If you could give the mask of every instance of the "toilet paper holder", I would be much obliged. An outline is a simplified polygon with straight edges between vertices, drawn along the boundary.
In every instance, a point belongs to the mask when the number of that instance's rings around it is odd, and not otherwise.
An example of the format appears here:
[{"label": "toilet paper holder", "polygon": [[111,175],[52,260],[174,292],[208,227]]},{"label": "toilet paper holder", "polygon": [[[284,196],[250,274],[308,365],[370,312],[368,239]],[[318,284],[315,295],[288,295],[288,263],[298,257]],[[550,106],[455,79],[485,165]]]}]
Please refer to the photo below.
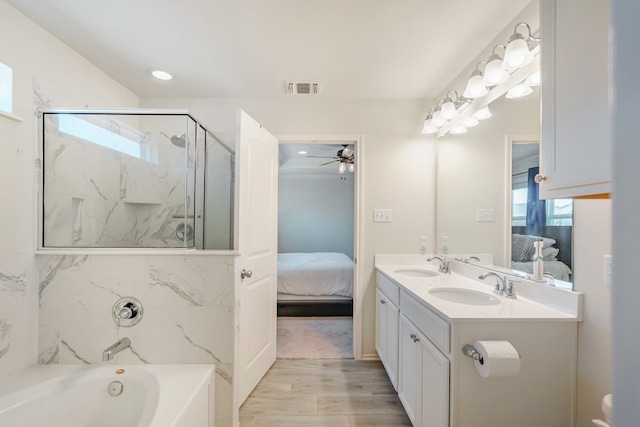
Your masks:
[{"label": "toilet paper holder", "polygon": [[469,344],[465,344],[462,348],[462,353],[467,356],[473,358],[471,359],[477,360],[480,364],[484,364],[483,356],[477,351],[473,345]]}]

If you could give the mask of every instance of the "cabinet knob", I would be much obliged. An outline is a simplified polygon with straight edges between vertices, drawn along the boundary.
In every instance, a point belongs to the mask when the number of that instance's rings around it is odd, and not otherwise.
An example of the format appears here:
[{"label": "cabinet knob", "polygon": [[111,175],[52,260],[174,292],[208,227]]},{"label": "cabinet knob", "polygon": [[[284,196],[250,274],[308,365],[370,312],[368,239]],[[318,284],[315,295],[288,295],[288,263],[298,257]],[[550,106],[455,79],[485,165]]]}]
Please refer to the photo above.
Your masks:
[{"label": "cabinet knob", "polygon": [[385,301],[381,299],[380,302],[382,304],[386,304],[386,301]]},{"label": "cabinet knob", "polygon": [[539,174],[538,174],[534,177],[534,181],[539,184],[546,180],[547,178],[546,176]]}]

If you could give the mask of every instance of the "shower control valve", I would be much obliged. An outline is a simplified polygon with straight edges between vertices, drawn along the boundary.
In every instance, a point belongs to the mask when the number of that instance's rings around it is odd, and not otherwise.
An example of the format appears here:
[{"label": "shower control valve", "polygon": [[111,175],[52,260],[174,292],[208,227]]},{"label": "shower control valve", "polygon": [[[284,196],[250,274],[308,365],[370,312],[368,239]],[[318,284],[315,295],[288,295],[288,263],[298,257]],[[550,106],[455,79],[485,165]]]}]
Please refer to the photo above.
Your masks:
[{"label": "shower control valve", "polygon": [[130,297],[126,297],[117,301],[114,305],[112,311],[112,316],[118,327],[130,327],[136,325],[141,320],[143,312],[142,304],[136,298]]}]

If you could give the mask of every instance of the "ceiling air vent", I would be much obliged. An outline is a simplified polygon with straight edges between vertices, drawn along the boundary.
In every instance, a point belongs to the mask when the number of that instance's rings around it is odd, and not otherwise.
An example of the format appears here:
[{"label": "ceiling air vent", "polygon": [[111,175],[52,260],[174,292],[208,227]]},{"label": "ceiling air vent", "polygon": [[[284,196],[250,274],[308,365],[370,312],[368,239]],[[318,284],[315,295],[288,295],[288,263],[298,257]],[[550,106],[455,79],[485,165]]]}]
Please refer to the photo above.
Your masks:
[{"label": "ceiling air vent", "polygon": [[286,85],[286,90],[288,94],[309,94],[314,95],[319,93],[320,87],[320,83],[303,83],[299,82],[295,83],[289,82]]}]

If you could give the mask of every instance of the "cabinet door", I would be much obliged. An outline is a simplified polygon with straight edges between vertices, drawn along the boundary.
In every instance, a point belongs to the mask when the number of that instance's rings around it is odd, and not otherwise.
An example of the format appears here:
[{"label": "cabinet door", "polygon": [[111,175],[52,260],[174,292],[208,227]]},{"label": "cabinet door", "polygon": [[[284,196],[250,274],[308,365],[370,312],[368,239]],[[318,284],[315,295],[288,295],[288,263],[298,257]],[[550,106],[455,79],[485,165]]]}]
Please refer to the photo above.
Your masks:
[{"label": "cabinet door", "polygon": [[609,93],[609,0],[541,0],[541,70],[542,74],[541,95],[541,157],[540,174],[547,178],[540,185],[541,198],[565,198],[610,193],[612,145]]},{"label": "cabinet door", "polygon": [[377,302],[376,309],[376,333],[375,338],[376,350],[385,368],[387,368],[387,351],[388,345],[387,341],[388,335],[388,312],[387,308],[389,304],[387,299],[381,291],[377,288],[376,293]]},{"label": "cabinet door", "polygon": [[399,308],[390,301],[388,301],[386,305],[387,309],[387,349],[386,353],[387,357],[387,363],[386,367],[388,375],[394,388],[397,392],[398,386],[398,365],[399,343]]},{"label": "cabinet door", "polygon": [[427,339],[420,334],[418,334],[421,350],[422,375],[421,404],[421,414],[420,427],[448,427],[449,419],[449,360]]},{"label": "cabinet door", "polygon": [[417,330],[404,315],[400,315],[400,332],[399,343],[400,341],[398,395],[409,418],[414,426],[418,425],[419,411],[419,395],[421,391],[421,364],[419,360],[421,353],[421,348],[417,340]]}]

